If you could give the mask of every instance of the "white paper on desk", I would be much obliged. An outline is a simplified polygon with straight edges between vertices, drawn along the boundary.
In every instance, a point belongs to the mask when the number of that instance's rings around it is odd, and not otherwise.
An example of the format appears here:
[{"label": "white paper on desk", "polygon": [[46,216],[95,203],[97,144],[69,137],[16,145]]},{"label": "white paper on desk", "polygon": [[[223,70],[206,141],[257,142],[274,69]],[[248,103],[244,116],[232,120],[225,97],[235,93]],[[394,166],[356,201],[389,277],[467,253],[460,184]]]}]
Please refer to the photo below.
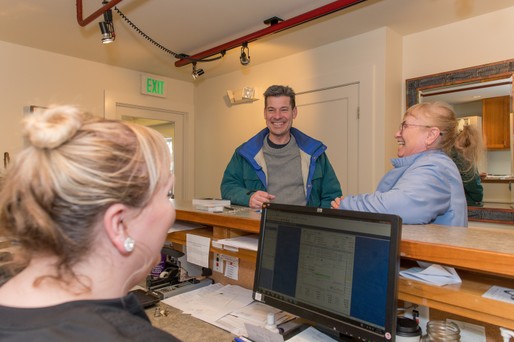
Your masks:
[{"label": "white paper on desk", "polygon": [[217,326],[225,330],[229,331],[235,335],[239,335],[248,336],[248,332],[246,331],[245,324],[249,324],[264,327],[267,322],[267,315],[271,313],[275,314],[275,321],[277,325],[295,318],[295,316],[262,303],[255,301],[239,310],[232,312],[216,321]]},{"label": "white paper on desk", "polygon": [[188,222],[180,221],[175,221],[173,225],[169,228],[168,233],[171,233],[180,231],[191,230],[205,227],[205,226],[200,224]]},{"label": "white paper on desk", "polygon": [[216,283],[193,290],[176,295],[163,300],[161,301],[166,304],[177,308],[187,314],[188,314],[192,311],[198,306],[204,305],[204,298],[211,293],[215,292],[219,290],[224,287],[221,283]]},{"label": "white paper on desk", "polygon": [[296,335],[287,340],[288,342],[292,341],[293,342],[336,342],[336,340],[321,332],[313,327],[309,327],[297,335]]},{"label": "white paper on desk", "polygon": [[513,300],[510,293],[514,293],[514,289],[497,286],[491,286],[492,287],[482,295],[482,297],[501,301],[506,302],[512,304],[514,304],[514,298]]},{"label": "white paper on desk", "polygon": [[236,285],[226,285],[220,289],[203,297],[202,305],[200,305],[191,311],[191,315],[207,322],[215,325],[215,321],[222,317],[247,305],[253,301],[252,295],[252,291]]},{"label": "white paper on desk", "polygon": [[440,286],[452,284],[457,284],[462,282],[460,278],[454,268],[440,265],[436,264],[432,264],[426,268],[420,267],[414,267],[407,270],[400,271],[400,275],[406,278],[415,280],[423,282],[434,285]]},{"label": "white paper on desk", "polygon": [[203,267],[209,267],[209,256],[210,238],[191,234],[186,234],[186,251],[187,261],[194,264],[199,265]]},{"label": "white paper on desk", "polygon": [[258,239],[259,235],[257,234],[252,234],[250,235],[240,236],[232,238],[222,239],[216,241],[217,243],[221,243],[225,246],[240,248],[248,250],[257,251],[258,247]]},{"label": "white paper on desk", "polygon": [[255,325],[265,326],[267,322],[267,318],[268,314],[273,313],[275,316],[275,323],[278,325],[297,317],[295,316],[283,311],[260,302],[255,301],[250,304],[239,310],[231,313],[234,316],[238,317],[247,321]]},{"label": "white paper on desk", "polygon": [[245,324],[246,329],[249,337],[252,341],[261,342],[283,342],[284,340],[282,335],[278,333],[274,333],[271,331],[263,327],[250,324]]}]

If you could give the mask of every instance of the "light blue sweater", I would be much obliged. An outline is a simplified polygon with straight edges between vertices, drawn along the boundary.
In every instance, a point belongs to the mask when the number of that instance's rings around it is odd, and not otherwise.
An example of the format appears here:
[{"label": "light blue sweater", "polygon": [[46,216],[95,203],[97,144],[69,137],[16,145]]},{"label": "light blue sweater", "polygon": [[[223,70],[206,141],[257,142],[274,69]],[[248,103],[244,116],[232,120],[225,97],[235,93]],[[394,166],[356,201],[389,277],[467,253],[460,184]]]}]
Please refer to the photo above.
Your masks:
[{"label": "light blue sweater", "polygon": [[401,158],[392,159],[393,169],[383,177],[374,193],[346,196],[340,204],[340,209],[393,214],[399,215],[402,219],[404,224],[436,224],[467,227],[468,223],[466,199],[461,177],[455,163],[443,152],[439,150],[432,150]]}]

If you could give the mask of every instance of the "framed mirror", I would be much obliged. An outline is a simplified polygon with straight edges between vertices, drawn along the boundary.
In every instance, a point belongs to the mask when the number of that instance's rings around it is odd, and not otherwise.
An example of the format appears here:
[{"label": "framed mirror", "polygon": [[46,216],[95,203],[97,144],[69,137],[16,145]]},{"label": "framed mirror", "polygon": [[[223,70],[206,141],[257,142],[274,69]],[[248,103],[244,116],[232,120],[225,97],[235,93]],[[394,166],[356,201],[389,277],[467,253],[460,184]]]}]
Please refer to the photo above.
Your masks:
[{"label": "framed mirror", "polygon": [[407,108],[419,102],[426,102],[443,101],[452,105],[459,119],[459,124],[475,124],[482,133],[486,150],[479,166],[484,190],[484,201],[490,206],[510,206],[514,197],[511,190],[511,184],[514,180],[513,155],[513,89],[514,59],[419,77],[406,80],[406,102]]}]

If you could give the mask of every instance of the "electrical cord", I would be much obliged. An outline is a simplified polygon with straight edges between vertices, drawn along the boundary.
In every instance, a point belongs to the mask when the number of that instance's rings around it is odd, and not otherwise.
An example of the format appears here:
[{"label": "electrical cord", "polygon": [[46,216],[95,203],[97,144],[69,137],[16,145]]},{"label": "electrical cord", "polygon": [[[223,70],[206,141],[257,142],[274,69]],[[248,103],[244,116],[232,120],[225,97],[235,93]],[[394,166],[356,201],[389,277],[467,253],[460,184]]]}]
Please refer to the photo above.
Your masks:
[{"label": "electrical cord", "polygon": [[178,59],[184,59],[188,60],[192,62],[209,62],[218,60],[224,57],[226,51],[223,50],[219,52],[220,55],[216,57],[199,59],[193,58],[185,54],[180,53],[180,54],[173,51],[165,47],[154,40],[145,33],[128,18],[118,7],[114,6],[115,11],[119,14],[121,18],[127,22],[129,26],[133,28],[134,30],[151,43],[155,46],[169,54]]}]

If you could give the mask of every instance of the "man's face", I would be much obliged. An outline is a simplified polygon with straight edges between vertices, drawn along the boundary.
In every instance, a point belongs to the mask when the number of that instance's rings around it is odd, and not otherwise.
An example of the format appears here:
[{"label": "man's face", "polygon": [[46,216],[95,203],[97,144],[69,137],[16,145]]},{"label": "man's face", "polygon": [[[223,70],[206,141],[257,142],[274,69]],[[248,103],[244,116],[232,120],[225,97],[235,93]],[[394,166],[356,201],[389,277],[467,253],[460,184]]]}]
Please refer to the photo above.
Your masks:
[{"label": "man's face", "polygon": [[269,96],[267,100],[266,106],[264,111],[264,115],[268,129],[270,130],[270,140],[276,144],[283,144],[289,142],[289,136],[293,121],[297,115],[297,108],[291,108],[290,98],[287,96]]}]

